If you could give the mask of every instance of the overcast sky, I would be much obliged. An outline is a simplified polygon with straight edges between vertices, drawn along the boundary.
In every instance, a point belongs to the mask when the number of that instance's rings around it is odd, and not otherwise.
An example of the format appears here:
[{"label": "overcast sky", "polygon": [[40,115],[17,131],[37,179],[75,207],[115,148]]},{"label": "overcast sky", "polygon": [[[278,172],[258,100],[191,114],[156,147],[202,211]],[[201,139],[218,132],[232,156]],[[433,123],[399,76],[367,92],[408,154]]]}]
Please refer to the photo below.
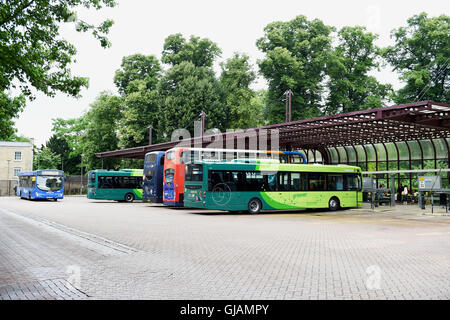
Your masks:
[{"label": "overcast sky", "polygon": [[[223,52],[220,61],[230,58],[235,51],[247,53],[255,65],[257,59],[262,57],[255,44],[256,40],[262,36],[264,27],[269,23],[275,21],[288,21],[301,14],[310,19],[319,18],[326,24],[337,27],[361,25],[380,35],[377,45],[382,46],[391,45],[390,30],[406,24],[406,20],[413,15],[425,11],[431,16],[443,14],[449,15],[450,2],[441,0],[413,1],[356,1],[335,1],[315,0],[309,1],[271,0],[221,0],[170,0],[160,1],[138,0],[118,0],[119,5],[114,8],[98,11],[79,11],[79,17],[90,22],[98,22],[111,17],[115,22],[110,31],[111,48],[103,49],[92,36],[75,32],[72,24],[63,26],[62,35],[73,43],[78,51],[72,70],[74,75],[89,77],[90,87],[82,91],[82,97],[78,99],[68,97],[64,94],[58,94],[54,99],[38,93],[36,99],[28,104],[16,123],[18,134],[34,138],[37,145],[44,144],[51,135],[52,118],[60,117],[66,119],[81,116],[100,92],[106,90],[116,93],[113,81],[114,72],[119,68],[123,56],[139,53],[148,55],[153,54],[160,58],[164,39],[170,34],[181,33],[186,37],[193,35],[208,38],[217,43]],[[397,89],[400,85],[396,74],[387,71],[376,74],[379,81],[392,83]],[[253,86],[257,88],[266,88],[266,82],[261,79]]]}]

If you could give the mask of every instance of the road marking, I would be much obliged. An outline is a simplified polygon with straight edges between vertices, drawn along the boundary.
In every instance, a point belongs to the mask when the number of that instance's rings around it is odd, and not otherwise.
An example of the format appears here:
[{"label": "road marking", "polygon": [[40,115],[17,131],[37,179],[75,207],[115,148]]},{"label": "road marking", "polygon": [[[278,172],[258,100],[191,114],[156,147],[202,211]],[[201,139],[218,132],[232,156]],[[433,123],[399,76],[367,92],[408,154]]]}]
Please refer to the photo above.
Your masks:
[{"label": "road marking", "polygon": [[68,238],[76,242],[85,247],[105,255],[110,255],[119,253],[134,253],[140,251],[136,249],[99,236],[76,229],[51,221],[42,218],[26,216],[20,214],[6,209],[1,208],[0,212],[4,214],[9,215],[16,219],[23,221],[21,222],[27,223],[44,230],[45,231],[58,234],[63,237]]},{"label": "road marking", "polygon": [[428,236],[445,235],[450,235],[450,232],[431,232],[427,233],[423,233],[415,234],[418,236]]}]

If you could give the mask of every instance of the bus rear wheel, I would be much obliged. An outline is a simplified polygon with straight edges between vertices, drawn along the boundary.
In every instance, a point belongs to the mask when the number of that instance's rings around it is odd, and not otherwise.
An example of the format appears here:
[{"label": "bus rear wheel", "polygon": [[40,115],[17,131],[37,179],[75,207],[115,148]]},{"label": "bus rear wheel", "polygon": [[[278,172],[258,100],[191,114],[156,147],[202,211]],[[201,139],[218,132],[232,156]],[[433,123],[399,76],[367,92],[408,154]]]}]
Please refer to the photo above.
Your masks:
[{"label": "bus rear wheel", "polygon": [[248,212],[251,214],[257,214],[261,211],[262,207],[261,201],[257,198],[254,198],[250,200],[248,204]]},{"label": "bus rear wheel", "polygon": [[128,193],[125,195],[125,199],[124,199],[125,201],[130,203],[134,201],[134,194],[130,193]]},{"label": "bus rear wheel", "polygon": [[329,209],[332,211],[334,211],[340,208],[340,206],[339,199],[335,197],[332,197],[329,201]]}]

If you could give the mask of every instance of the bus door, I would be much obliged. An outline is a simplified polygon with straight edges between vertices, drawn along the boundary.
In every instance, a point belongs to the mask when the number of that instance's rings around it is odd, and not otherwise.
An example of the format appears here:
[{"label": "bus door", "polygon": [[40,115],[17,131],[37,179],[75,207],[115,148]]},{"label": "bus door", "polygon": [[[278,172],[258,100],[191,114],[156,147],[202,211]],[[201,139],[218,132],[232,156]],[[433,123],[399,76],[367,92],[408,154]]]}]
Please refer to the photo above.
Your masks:
[{"label": "bus door", "polygon": [[290,206],[292,202],[292,194],[290,189],[289,172],[278,172],[277,177],[277,195],[276,197],[278,202],[286,206]]},{"label": "bus door", "polygon": [[324,173],[307,173],[307,181],[308,194],[306,203],[308,207],[312,208],[319,207],[324,201],[328,202],[328,199],[324,199],[328,197],[328,193],[323,192],[327,190],[327,185],[326,181],[327,175]]},{"label": "bus door", "polygon": [[305,180],[306,176],[305,173],[297,172],[291,172],[290,175],[290,183],[291,181],[290,187],[292,192],[291,195],[291,205],[295,206],[296,207],[302,208],[306,207],[307,198],[308,194],[305,191]]}]

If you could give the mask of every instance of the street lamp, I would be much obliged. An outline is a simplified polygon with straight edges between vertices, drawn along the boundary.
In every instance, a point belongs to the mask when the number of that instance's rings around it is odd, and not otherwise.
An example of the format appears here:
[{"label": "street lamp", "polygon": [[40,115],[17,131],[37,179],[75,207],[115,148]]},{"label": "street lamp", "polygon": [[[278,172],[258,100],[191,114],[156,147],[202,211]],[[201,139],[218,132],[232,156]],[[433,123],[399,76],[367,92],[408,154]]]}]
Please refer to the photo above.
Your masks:
[{"label": "street lamp", "polygon": [[82,195],[83,181],[83,158],[84,154],[81,154],[81,173],[80,182],[81,180],[80,185],[80,195]]},{"label": "street lamp", "polygon": [[40,170],[40,155],[41,151],[39,150],[37,150],[38,156],[38,170]]},{"label": "street lamp", "polygon": [[9,167],[10,167],[9,165],[11,160],[7,160],[8,164],[7,175],[7,184],[8,192],[8,196],[10,196],[10,187],[9,172]]}]

